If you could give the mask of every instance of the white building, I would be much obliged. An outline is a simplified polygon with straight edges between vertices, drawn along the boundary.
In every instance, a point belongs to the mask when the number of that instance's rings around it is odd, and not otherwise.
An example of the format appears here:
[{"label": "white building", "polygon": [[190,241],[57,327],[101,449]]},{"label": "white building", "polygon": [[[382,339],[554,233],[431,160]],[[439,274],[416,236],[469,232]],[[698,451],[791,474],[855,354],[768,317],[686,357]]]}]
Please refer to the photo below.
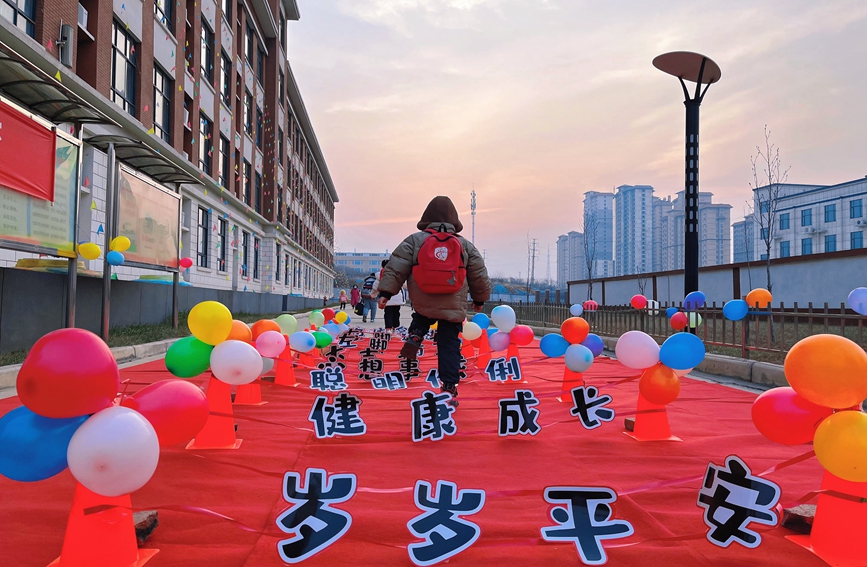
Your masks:
[{"label": "white building", "polygon": [[[589,239],[587,243],[587,251],[593,259],[593,278],[614,276],[614,193],[606,193],[595,191],[585,192],[584,209],[585,238]],[[588,273],[585,262],[585,270],[580,279],[588,279]]]},{"label": "white building", "polygon": [[350,272],[356,270],[368,273],[378,271],[381,267],[381,262],[388,259],[391,254],[387,252],[383,253],[357,252],[339,252],[335,253],[335,269]]},{"label": "white building", "polygon": [[648,185],[623,185],[616,188],[614,198],[614,267],[616,276],[651,272],[653,268],[653,251],[652,247],[653,235],[652,219],[653,209],[653,187]]},{"label": "white building", "polygon": [[[684,268],[684,240],[685,204],[684,191],[679,191],[674,201],[669,197],[665,199],[653,198],[653,271],[675,270]],[[699,195],[699,267],[729,263],[731,257],[730,218],[731,205],[712,202],[712,193],[702,191]]]},{"label": "white building", "polygon": [[576,231],[571,231],[565,235],[558,236],[557,247],[557,265],[558,287],[565,290],[568,282],[582,279],[586,279],[585,257],[584,244],[584,234]]},{"label": "white building", "polygon": [[756,224],[753,216],[748,216],[742,221],[732,224],[733,244],[733,262],[737,263],[753,261],[756,259],[755,253],[756,239]]}]

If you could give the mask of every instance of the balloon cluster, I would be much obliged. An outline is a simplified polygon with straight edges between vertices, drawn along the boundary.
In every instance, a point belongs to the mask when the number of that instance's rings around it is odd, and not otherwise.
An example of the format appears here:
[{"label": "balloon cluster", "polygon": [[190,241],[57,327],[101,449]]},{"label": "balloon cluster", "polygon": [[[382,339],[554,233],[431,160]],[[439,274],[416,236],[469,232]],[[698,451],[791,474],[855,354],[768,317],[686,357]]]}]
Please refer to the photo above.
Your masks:
[{"label": "balloon cluster", "polygon": [[631,297],[630,304],[633,308],[641,310],[647,310],[648,314],[655,316],[659,314],[659,302],[655,300],[648,300],[644,295],[638,294]]},{"label": "balloon cluster", "polygon": [[54,331],[41,338],[32,348],[19,371],[16,387],[23,405],[0,418],[0,474],[15,480],[29,482],[47,479],[68,468],[75,479],[88,490],[105,497],[116,497],[136,491],[149,481],[156,468],[159,458],[160,447],[188,441],[202,429],[208,417],[209,407],[204,393],[197,387],[181,380],[166,380],[150,385],[130,397],[122,396],[118,400],[119,370],[111,351],[100,338],[86,330],[72,328]]},{"label": "balloon cluster", "polygon": [[702,308],[706,302],[706,295],[700,291],[693,291],[686,295],[683,302],[684,312],[675,307],[670,307],[666,309],[665,314],[669,321],[672,328],[677,331],[681,331],[688,327],[692,329],[696,328],[701,325],[703,320],[701,316],[696,310]]},{"label": "balloon cluster", "polygon": [[[512,307],[505,305],[499,305],[492,310],[490,317],[480,313],[475,315],[472,320],[464,325],[463,335],[465,339],[472,341],[479,339],[483,333],[487,334],[491,350],[495,352],[507,350],[511,344],[525,346],[533,342],[534,332],[529,326],[516,324],[516,315]],[[490,327],[491,322],[497,327]]]},{"label": "balloon cluster", "polygon": [[[549,333],[540,340],[540,349],[544,355],[553,358],[564,357],[565,366],[572,372],[580,373],[588,370],[596,357],[602,353],[604,346],[602,339],[598,336],[589,332],[590,328],[586,320],[576,315],[567,319],[562,323],[560,333]],[[580,306],[572,306],[571,313],[575,313]]]},{"label": "balloon cluster", "polygon": [[787,354],[784,365],[785,374],[790,386],[771,389],[760,395],[752,405],[752,419],[759,432],[772,441],[789,445],[803,444],[812,441],[818,460],[829,473],[849,482],[867,482],[867,417],[860,407],[867,395],[867,354],[859,345],[844,337],[822,334],[808,337],[795,344]]},{"label": "balloon cluster", "polygon": [[669,337],[660,347],[653,338],[643,332],[635,330],[626,332],[618,340],[615,351],[618,361],[626,367],[643,370],[639,383],[639,390],[642,396],[653,404],[665,405],[675,400],[680,393],[680,377],[688,373],[704,359],[705,349],[703,342],[697,336],[687,333],[678,333]]},{"label": "balloon cluster", "polygon": [[[106,262],[113,266],[119,266],[123,264],[125,260],[123,253],[129,249],[131,245],[130,239],[125,236],[117,236],[110,241],[109,250],[105,257]],[[89,242],[83,242],[78,245],[78,252],[81,257],[87,260],[94,260],[100,257],[101,249],[95,243]]]},{"label": "balloon cluster", "polygon": [[739,299],[726,302],[723,306],[723,314],[725,318],[734,321],[739,321],[743,319],[747,316],[750,307],[767,308],[770,304],[772,300],[772,294],[767,290],[763,288],[757,288],[750,291],[744,300]]}]

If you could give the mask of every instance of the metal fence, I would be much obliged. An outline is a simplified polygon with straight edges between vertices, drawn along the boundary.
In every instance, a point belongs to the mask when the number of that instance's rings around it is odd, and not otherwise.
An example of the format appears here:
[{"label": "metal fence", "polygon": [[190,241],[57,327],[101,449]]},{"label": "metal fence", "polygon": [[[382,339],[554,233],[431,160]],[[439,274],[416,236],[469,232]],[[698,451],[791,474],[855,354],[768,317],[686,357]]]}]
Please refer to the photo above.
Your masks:
[{"label": "metal fence", "polygon": [[[841,304],[839,308],[832,308],[826,303],[820,308],[810,303],[805,307],[796,304],[752,310],[745,320],[735,322],[724,318],[721,305],[713,303],[695,311],[701,318],[695,329],[696,334],[717,353],[750,358],[755,353],[767,353],[768,360],[780,360],[793,345],[807,336],[818,334],[833,334],[844,336],[866,348],[864,323],[867,319]],[[604,306],[595,311],[585,311],[582,316],[590,324],[592,332],[604,336],[619,336],[630,330],[640,330],[661,341],[676,332],[671,326],[665,312],[670,307],[682,308],[682,304],[665,303],[651,310],[639,310],[628,306]],[[568,305],[508,303],[515,311],[519,323],[556,330],[570,314]],[[496,304],[486,304],[485,312],[489,314]]]}]

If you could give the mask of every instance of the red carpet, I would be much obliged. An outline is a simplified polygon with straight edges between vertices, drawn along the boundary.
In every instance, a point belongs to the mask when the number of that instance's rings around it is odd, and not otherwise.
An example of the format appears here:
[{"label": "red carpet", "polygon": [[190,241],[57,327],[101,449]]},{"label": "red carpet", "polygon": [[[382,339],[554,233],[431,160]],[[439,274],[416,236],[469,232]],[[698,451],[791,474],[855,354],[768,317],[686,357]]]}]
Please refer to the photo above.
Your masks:
[{"label": "red carpet", "polygon": [[[160,525],[146,545],[161,550],[147,565],[155,567],[227,567],[284,565],[277,552],[277,542],[288,537],[276,528],[276,517],[291,506],[282,499],[282,474],[289,470],[304,473],[308,467],[357,475],[357,493],[348,501],[333,507],[352,513],[352,527],[333,545],[303,563],[309,565],[411,565],[405,545],[419,541],[407,530],[407,522],[422,513],[415,506],[411,489],[418,479],[455,481],[459,489],[486,489],[485,508],[467,518],[481,526],[481,536],[473,546],[451,559],[449,565],[524,565],[567,566],[581,565],[574,545],[540,541],[540,528],[554,525],[543,497],[545,486],[608,486],[623,494],[653,482],[704,475],[709,460],[721,466],[727,455],[738,454],[756,474],[811,448],[778,446],[758,435],[750,420],[752,394],[685,378],[680,398],[668,408],[672,431],[684,442],[638,442],[623,434],[623,414],[636,410],[637,382],[614,383],[637,373],[607,359],[598,359],[584,378],[612,396],[617,418],[589,432],[568,413],[572,403],[557,403],[563,359],[524,365],[525,383],[495,384],[477,372],[461,385],[456,434],[441,441],[412,443],[410,401],[430,386],[422,380],[432,361],[429,353],[422,361],[422,375],[405,391],[373,391],[370,384],[356,381],[357,350],[350,352],[347,373],[350,391],[362,398],[361,415],[367,424],[367,436],[316,440],[307,417],[318,392],[309,389],[306,372],[300,372],[297,389],[263,384],[264,406],[235,406],[242,447],[235,451],[186,451],[180,446],[163,450],[155,477],[131,498],[135,507],[185,506],[203,508],[228,516],[260,533],[251,533],[226,520],[179,511],[160,510]],[[697,501],[699,481],[620,495],[614,505],[614,518],[629,520],[636,531],[630,538],[606,542],[609,565],[677,566],[686,565],[751,565],[808,566],[825,564],[783,537],[793,532],[780,527],[764,532],[761,546],[751,551],[734,542],[727,550],[712,545],[702,536],[707,530]],[[0,565],[44,567],[59,555],[75,482],[68,471],[47,481],[23,485],[0,477]],[[519,387],[532,389],[540,400],[542,432],[533,437],[497,437],[498,400]],[[814,458],[767,476],[782,487],[781,504],[787,504],[820,486],[822,469]],[[122,380],[131,379],[130,393],[147,383],[171,377],[160,361],[122,370]],[[537,346],[520,349],[525,362],[541,357]],[[386,358],[386,369],[396,369],[396,340]],[[15,398],[0,401],[0,415],[20,404]],[[286,425],[247,421],[243,416]],[[273,473],[272,477],[231,464]],[[676,536],[697,536],[671,542]]]}]

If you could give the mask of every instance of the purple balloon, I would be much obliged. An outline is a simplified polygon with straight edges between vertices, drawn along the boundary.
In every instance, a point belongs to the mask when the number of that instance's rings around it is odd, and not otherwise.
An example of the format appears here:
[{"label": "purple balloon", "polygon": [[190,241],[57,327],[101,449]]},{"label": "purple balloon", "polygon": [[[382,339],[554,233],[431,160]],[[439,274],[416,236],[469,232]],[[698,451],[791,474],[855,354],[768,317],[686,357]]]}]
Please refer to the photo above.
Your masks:
[{"label": "purple balloon", "polygon": [[602,338],[595,334],[589,333],[587,337],[581,344],[590,350],[593,354],[594,358],[599,356],[603,352],[604,348],[604,344]]},{"label": "purple balloon", "polygon": [[489,344],[492,351],[502,351],[507,349],[511,341],[511,336],[507,333],[497,333],[489,336]]}]

